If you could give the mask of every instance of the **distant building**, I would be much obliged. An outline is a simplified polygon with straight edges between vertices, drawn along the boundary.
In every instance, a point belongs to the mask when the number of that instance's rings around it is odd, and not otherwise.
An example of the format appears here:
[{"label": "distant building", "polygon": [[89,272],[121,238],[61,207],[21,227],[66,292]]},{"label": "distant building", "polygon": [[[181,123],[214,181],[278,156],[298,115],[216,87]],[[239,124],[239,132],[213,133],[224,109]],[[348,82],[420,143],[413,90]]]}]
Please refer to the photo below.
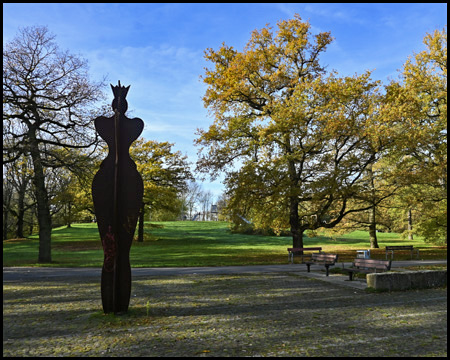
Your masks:
[{"label": "distant building", "polygon": [[218,209],[217,205],[211,205],[211,216],[210,216],[212,221],[218,221]]}]

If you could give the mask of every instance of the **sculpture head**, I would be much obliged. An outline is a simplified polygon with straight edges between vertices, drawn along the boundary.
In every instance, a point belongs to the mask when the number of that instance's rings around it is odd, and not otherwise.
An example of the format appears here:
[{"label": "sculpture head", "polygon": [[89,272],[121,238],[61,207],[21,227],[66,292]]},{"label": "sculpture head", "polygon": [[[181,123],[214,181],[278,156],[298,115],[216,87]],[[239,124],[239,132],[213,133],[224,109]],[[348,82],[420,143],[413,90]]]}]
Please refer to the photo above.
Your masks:
[{"label": "sculpture head", "polygon": [[110,84],[114,95],[114,98],[112,102],[112,107],[114,111],[116,110],[120,113],[124,114],[127,110],[128,105],[126,100],[126,96],[130,87],[131,86],[125,87],[120,85],[120,79],[117,86],[112,86],[114,85]]}]

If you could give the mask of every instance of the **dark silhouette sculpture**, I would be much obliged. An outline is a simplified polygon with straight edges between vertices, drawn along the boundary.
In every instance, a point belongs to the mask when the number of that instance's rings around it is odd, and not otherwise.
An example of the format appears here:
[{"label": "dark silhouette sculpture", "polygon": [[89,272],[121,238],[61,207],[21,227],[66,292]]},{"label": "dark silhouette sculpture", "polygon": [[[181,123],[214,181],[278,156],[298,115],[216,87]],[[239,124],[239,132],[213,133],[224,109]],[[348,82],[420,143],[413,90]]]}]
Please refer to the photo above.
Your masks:
[{"label": "dark silhouette sculpture", "polygon": [[129,87],[120,86],[120,80],[117,86],[110,85],[115,96],[112,105],[115,114],[109,118],[101,116],[95,119],[95,126],[98,133],[107,142],[109,149],[108,155],[102,162],[99,170],[94,177],[92,185],[92,192],[97,223],[104,252],[104,261],[101,278],[101,290],[103,309],[105,313],[122,313],[128,311],[131,287],[131,271],[129,259],[129,254],[138,218],[143,195],[143,181],[134,163],[129,154],[129,146],[136,140],[143,130],[144,124],[142,120],[138,118],[129,119],[125,115],[128,105],[126,99]]}]

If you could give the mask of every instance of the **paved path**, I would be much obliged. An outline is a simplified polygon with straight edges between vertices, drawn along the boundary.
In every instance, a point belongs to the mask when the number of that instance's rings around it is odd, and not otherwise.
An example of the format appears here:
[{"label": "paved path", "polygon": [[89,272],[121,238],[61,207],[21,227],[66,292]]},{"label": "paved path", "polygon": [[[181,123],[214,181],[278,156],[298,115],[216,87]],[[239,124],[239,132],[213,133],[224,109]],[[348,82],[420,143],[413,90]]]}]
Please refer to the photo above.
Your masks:
[{"label": "paved path", "polygon": [[[377,356],[394,357],[447,357],[447,289],[432,289],[420,291],[404,291],[371,294],[357,288],[324,282],[339,277],[331,274],[328,278],[317,266],[307,276],[306,265],[286,265],[259,267],[191,268],[189,272],[240,271],[240,275],[204,275],[144,276],[165,273],[172,269],[136,269],[142,276],[135,277],[130,302],[133,312],[129,317],[115,319],[112,327],[107,325],[111,319],[100,318],[101,309],[99,269],[47,269],[46,276],[68,271],[72,275],[79,276],[90,275],[84,279],[58,277],[34,281],[4,283],[3,336],[3,357],[53,357],[57,356],[126,357],[132,356],[149,357],[256,357],[369,357]],[[261,269],[265,271],[294,271],[290,272],[241,273]],[[5,269],[9,277],[15,270]],[[174,269],[178,272],[188,273],[186,269]],[[40,272],[43,268],[25,270]],[[317,280],[306,277],[316,276]]]},{"label": "paved path", "polygon": [[[145,276],[161,276],[191,274],[233,274],[267,272],[292,272],[327,281],[335,282],[339,281],[344,285],[361,288],[360,281],[349,281],[343,282],[349,277],[342,275],[329,276],[328,279],[322,272],[315,271],[323,268],[323,266],[311,266],[311,272],[307,273],[305,264],[285,264],[281,265],[261,265],[239,266],[207,267],[183,267],[161,268],[132,268],[132,277]],[[16,281],[43,280],[67,278],[101,277],[101,268],[65,268],[43,267],[3,267],[3,282]],[[406,266],[410,266],[442,264],[447,264],[447,260],[412,260],[410,261],[392,261],[392,268],[401,268]],[[350,267],[352,263],[338,263],[338,266]]]}]

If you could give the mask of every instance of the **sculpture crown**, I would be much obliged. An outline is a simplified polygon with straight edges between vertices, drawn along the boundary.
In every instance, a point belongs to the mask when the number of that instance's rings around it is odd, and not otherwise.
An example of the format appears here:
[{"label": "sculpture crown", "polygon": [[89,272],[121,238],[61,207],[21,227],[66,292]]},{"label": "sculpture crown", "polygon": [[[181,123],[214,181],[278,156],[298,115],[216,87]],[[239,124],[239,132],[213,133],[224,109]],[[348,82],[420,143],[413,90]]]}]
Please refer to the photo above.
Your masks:
[{"label": "sculpture crown", "polygon": [[130,85],[127,87],[121,85],[119,80],[117,86],[112,86],[114,85],[110,84],[114,95],[114,98],[112,103],[112,107],[114,111],[116,110],[123,114],[124,113],[126,112],[128,105],[126,99],[127,94],[130,87]]}]

